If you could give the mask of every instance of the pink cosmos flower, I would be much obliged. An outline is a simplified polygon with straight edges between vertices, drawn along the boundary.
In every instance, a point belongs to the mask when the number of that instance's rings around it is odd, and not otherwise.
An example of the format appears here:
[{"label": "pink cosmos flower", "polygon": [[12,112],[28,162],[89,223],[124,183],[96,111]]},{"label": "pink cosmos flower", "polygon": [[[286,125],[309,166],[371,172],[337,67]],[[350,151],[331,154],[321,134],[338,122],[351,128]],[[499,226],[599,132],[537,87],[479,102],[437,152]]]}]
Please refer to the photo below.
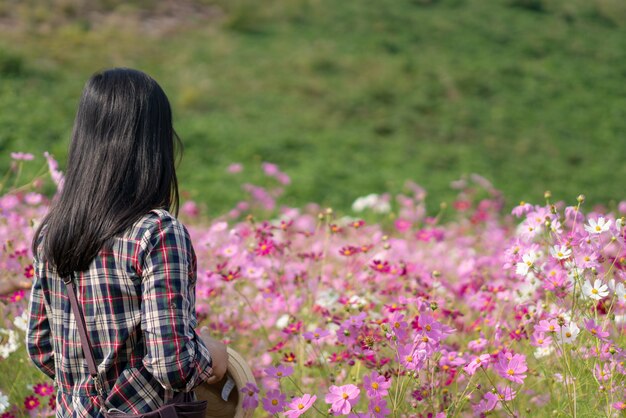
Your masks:
[{"label": "pink cosmos flower", "polygon": [[285,413],[286,418],[294,418],[298,417],[304,413],[312,407],[317,398],[316,395],[304,394],[303,396],[294,398],[291,402],[287,405],[289,409]]},{"label": "pink cosmos flower", "polygon": [[307,342],[315,341],[317,342],[326,337],[330,335],[330,331],[324,330],[320,328],[316,328],[315,331],[302,333],[304,338]]},{"label": "pink cosmos flower", "polygon": [[401,233],[403,233],[411,229],[412,223],[408,220],[403,219],[399,218],[401,219],[397,219],[394,223],[395,228]]},{"label": "pink cosmos flower", "polygon": [[533,208],[533,206],[527,203],[523,202],[522,202],[512,210],[512,214],[519,218],[530,212]]},{"label": "pink cosmos flower", "polygon": [[350,384],[342,386],[336,386],[334,385],[330,386],[329,391],[325,397],[325,402],[331,404],[331,410],[334,414],[347,415],[352,409],[353,405],[357,403],[360,392],[357,386]]},{"label": "pink cosmos flower", "polygon": [[405,315],[400,312],[394,312],[389,321],[389,325],[391,334],[396,336],[400,341],[404,340],[407,335],[408,327],[408,322],[404,319]]},{"label": "pink cosmos flower", "polygon": [[451,329],[438,322],[430,315],[425,314],[419,317],[419,325],[422,329],[422,333],[426,334],[428,337],[433,339],[437,342],[446,337],[446,335],[452,332]]},{"label": "pink cosmos flower", "polygon": [[262,164],[262,168],[265,174],[269,176],[273,176],[277,175],[280,171],[277,165],[275,164],[265,162],[263,163]]},{"label": "pink cosmos flower", "polygon": [[388,416],[391,412],[387,407],[386,399],[379,398],[369,400],[369,407],[368,409],[371,414],[371,418],[383,418]]},{"label": "pink cosmos flower", "polygon": [[240,163],[233,163],[229,165],[227,169],[227,172],[233,174],[241,172],[243,169],[243,165]]},{"label": "pink cosmos flower", "polygon": [[422,349],[418,349],[414,344],[408,344],[399,347],[398,352],[400,364],[408,370],[416,371],[420,369],[426,356],[426,351]]},{"label": "pink cosmos flower", "polygon": [[11,158],[18,161],[29,161],[34,159],[34,155],[29,153],[17,152],[13,152],[11,153],[10,154]]},{"label": "pink cosmos flower", "polygon": [[525,356],[521,354],[515,354],[509,352],[505,353],[499,353],[497,361],[493,369],[502,377],[517,383],[522,384],[527,375],[523,374],[528,370]]},{"label": "pink cosmos flower", "polygon": [[265,372],[268,376],[280,379],[292,375],[294,370],[293,367],[287,366],[280,364],[282,365],[280,365],[276,367],[270,367],[266,369],[265,368]]},{"label": "pink cosmos flower", "polygon": [[479,367],[484,367],[489,365],[490,358],[491,358],[489,354],[483,354],[476,357],[472,360],[464,367],[464,371],[471,376],[474,374]]},{"label": "pink cosmos flower", "polygon": [[387,380],[384,376],[379,374],[375,370],[369,375],[365,375],[363,378],[363,385],[366,390],[368,398],[380,398],[386,396],[391,385],[391,379]]},{"label": "pink cosmos flower", "polygon": [[180,211],[186,215],[190,217],[194,217],[198,216],[200,211],[199,210],[198,206],[195,202],[190,200],[191,201],[187,201],[181,206]]},{"label": "pink cosmos flower", "polygon": [[601,366],[598,362],[594,368],[594,375],[599,382],[610,380],[611,376],[611,369],[609,365],[610,364],[605,363]]},{"label": "pink cosmos flower", "polygon": [[291,183],[291,179],[290,178],[286,173],[280,172],[274,177],[283,185],[288,185]]},{"label": "pink cosmos flower", "polygon": [[550,320],[540,320],[538,324],[535,328],[536,331],[547,333],[556,333],[559,329],[560,331],[560,326],[555,318]]},{"label": "pink cosmos flower", "polygon": [[24,200],[27,204],[35,206],[41,204],[43,200],[43,196],[39,193],[34,192],[30,192],[24,195]]},{"label": "pink cosmos flower", "polygon": [[535,347],[540,347],[544,348],[550,346],[552,342],[552,337],[548,336],[543,332],[535,330],[531,338],[531,345]]},{"label": "pink cosmos flower", "polygon": [[607,341],[609,336],[609,332],[603,330],[601,326],[596,324],[594,320],[592,319],[588,319],[590,320],[585,321],[585,328],[594,336],[603,341]]},{"label": "pink cosmos flower", "polygon": [[284,407],[286,404],[286,395],[280,392],[280,390],[274,389],[267,392],[266,397],[262,400],[263,407],[267,412],[271,414],[275,414],[283,411]]},{"label": "pink cosmos flower", "polygon": [[58,163],[52,156],[52,155],[45,151],[44,155],[48,163],[49,171],[54,182],[57,186],[58,191],[62,191],[64,181],[64,177],[62,172],[58,170]]},{"label": "pink cosmos flower", "polygon": [[241,392],[244,397],[242,404],[244,409],[255,409],[258,405],[258,396],[259,390],[257,386],[251,383],[247,383],[241,390]]}]

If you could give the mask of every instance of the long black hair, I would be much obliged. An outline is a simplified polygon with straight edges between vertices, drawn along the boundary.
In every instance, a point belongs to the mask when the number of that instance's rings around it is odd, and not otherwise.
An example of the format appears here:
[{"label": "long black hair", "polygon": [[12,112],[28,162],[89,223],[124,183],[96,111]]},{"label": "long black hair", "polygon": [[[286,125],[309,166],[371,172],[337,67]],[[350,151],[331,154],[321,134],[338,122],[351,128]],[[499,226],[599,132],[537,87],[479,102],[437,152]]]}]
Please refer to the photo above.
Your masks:
[{"label": "long black hair", "polygon": [[86,270],[100,250],[109,246],[112,238],[120,234],[151,209],[162,208],[177,213],[179,202],[178,187],[175,169],[177,151],[181,145],[180,140],[173,128],[170,104],[164,92],[154,79],[143,72],[125,68],[114,68],[94,74],[85,85],[75,119],[63,187],[35,234],[33,241],[33,254],[37,254],[37,245],[43,227],[43,256],[62,278],[72,272]]}]

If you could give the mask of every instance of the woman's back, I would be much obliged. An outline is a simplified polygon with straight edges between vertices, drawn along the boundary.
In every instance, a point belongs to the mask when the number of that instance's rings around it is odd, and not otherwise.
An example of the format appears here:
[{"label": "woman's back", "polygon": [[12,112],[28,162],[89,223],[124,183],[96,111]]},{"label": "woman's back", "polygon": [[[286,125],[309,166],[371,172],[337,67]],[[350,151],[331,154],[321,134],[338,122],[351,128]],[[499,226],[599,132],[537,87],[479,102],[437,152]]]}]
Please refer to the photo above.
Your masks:
[{"label": "woman's back", "polygon": [[[172,391],[189,391],[212,375],[210,355],[205,345],[193,330],[196,326],[195,299],[196,257],[187,230],[165,209],[157,209],[145,214],[120,236],[113,238],[111,248],[99,252],[88,269],[76,275],[76,294],[83,311],[99,372],[103,378],[107,395],[106,407],[129,413],[143,413],[156,409],[173,396]],[[58,383],[57,417],[98,416],[100,410],[96,391],[85,361],[75,319],[72,314],[65,284],[48,263],[42,261],[42,243],[45,238],[45,228],[39,237],[35,260],[36,277],[32,290],[28,339],[28,350],[35,364]]]}]

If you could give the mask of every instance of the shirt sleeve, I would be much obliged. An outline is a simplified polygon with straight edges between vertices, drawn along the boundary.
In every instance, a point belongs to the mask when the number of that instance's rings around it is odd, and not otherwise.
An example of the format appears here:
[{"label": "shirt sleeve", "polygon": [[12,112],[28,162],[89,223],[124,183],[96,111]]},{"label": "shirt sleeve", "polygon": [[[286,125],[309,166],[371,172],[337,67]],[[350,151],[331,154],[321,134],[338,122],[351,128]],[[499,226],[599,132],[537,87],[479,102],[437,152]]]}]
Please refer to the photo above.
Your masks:
[{"label": "shirt sleeve", "polygon": [[195,272],[191,272],[193,251],[188,234],[183,225],[169,215],[158,219],[155,226],[147,231],[146,248],[142,269],[142,317],[141,324],[146,346],[146,354],[142,362],[149,372],[167,389],[188,392],[212,375],[212,364],[210,354],[204,343],[194,330],[195,320],[195,307],[194,282]]},{"label": "shirt sleeve", "polygon": [[42,274],[41,266],[36,257],[34,258],[34,269],[35,273],[29,303],[28,325],[26,339],[27,351],[30,358],[37,368],[38,368],[50,378],[55,380],[54,351],[52,341],[52,335],[41,282]]}]

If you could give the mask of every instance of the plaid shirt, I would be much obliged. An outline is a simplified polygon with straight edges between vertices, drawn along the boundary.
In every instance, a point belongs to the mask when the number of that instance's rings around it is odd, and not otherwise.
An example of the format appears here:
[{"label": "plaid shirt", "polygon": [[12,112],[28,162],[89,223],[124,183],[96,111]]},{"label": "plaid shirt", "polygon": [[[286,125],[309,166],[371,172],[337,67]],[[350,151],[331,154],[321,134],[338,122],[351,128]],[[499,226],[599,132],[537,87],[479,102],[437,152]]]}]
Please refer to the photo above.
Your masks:
[{"label": "plaid shirt", "polygon": [[[189,391],[212,375],[210,353],[194,330],[197,325],[195,302],[196,257],[186,228],[164,209],[152,211],[140,219],[121,237],[115,238],[111,251],[103,251],[93,260],[89,269],[76,275],[76,290],[79,303],[83,310],[87,329],[100,375],[103,379],[107,395],[106,408],[116,408],[124,412],[136,414],[149,412],[161,406],[173,397],[173,391]],[[101,417],[99,400],[83,354],[76,323],[63,281],[41,258],[41,239],[34,263],[35,273],[30,302],[27,347],[29,356],[37,367],[56,382],[58,391],[56,417]]]}]

